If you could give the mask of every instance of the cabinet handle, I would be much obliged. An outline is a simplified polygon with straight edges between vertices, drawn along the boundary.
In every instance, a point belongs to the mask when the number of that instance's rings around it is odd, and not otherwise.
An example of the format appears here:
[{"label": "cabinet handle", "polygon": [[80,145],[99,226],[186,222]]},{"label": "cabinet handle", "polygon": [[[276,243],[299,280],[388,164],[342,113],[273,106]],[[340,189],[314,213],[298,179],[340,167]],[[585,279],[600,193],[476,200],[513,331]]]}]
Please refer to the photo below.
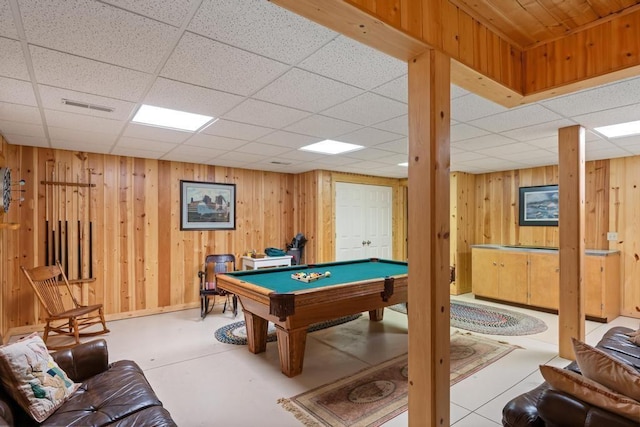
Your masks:
[{"label": "cabinet handle", "polygon": [[495,262],[492,263],[494,264],[492,265],[497,266],[497,263]]},{"label": "cabinet handle", "polygon": [[557,268],[555,270],[557,274],[559,272],[559,268]]},{"label": "cabinet handle", "polygon": [[503,267],[504,267],[504,263],[501,263],[500,266]]}]

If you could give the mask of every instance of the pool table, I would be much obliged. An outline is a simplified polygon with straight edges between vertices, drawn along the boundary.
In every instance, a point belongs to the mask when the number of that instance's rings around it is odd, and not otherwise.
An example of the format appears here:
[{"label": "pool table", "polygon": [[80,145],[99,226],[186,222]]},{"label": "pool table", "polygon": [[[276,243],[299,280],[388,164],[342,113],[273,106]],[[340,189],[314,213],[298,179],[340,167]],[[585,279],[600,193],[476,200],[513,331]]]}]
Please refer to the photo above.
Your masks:
[{"label": "pool table", "polygon": [[[240,271],[217,275],[217,286],[237,296],[243,308],[246,325],[248,348],[251,353],[259,353],[266,350],[268,321],[275,323],[281,369],[286,376],[293,377],[302,372],[307,330],[312,324],[366,311],[373,322],[382,320],[384,307],[407,301],[408,263],[373,258],[367,259],[258,270]],[[308,283],[292,279],[292,274],[299,273],[330,273],[330,275]]]}]

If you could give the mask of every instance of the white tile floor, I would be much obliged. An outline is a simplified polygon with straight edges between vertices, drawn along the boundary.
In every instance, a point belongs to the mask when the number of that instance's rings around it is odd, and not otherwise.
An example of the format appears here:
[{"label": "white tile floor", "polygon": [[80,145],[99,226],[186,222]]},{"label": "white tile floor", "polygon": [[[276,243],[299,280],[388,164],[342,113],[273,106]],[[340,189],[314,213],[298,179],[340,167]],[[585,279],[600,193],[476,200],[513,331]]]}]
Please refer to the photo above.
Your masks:
[{"label": "white tile floor", "polygon": [[[406,352],[407,348],[407,319],[405,315],[386,309],[383,322],[369,322],[366,314],[357,320],[343,325],[308,334],[303,374],[290,379],[280,373],[276,342],[268,343],[266,352],[258,355],[250,354],[245,347],[220,343],[214,338],[214,331],[223,325],[244,319],[240,312],[235,320],[230,313],[222,314],[220,306],[216,306],[203,322],[195,309],[138,318],[109,322],[110,334],[106,335],[111,360],[133,359],[141,366],[161,400],[180,426],[209,426],[213,425],[282,427],[302,425],[276,403],[279,398],[292,396]],[[451,425],[458,427],[501,426],[501,410],[505,403],[513,397],[534,387],[543,381],[538,369],[540,363],[564,366],[570,362],[557,356],[557,315],[474,300],[471,294],[454,298],[521,311],[545,320],[549,330],[535,335],[521,336],[487,336],[522,347],[451,388]],[[621,317],[608,324],[586,322],[587,342],[595,344],[605,331],[617,324],[638,329],[639,319]],[[386,427],[407,426],[407,412],[386,423]]]}]

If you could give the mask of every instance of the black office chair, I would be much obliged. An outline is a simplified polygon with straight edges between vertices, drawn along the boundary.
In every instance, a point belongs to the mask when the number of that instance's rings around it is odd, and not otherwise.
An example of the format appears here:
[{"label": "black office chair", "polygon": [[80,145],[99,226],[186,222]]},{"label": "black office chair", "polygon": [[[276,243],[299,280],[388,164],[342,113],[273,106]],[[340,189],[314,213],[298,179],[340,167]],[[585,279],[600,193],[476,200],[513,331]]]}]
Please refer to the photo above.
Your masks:
[{"label": "black office chair", "polygon": [[226,312],[227,306],[230,305],[235,317],[237,314],[237,296],[217,287],[216,275],[218,274],[236,270],[235,263],[235,256],[232,254],[214,254],[206,256],[203,271],[198,271],[198,276],[200,281],[201,317],[203,320],[212,309],[215,304],[215,297],[219,295],[226,297],[222,313]]}]

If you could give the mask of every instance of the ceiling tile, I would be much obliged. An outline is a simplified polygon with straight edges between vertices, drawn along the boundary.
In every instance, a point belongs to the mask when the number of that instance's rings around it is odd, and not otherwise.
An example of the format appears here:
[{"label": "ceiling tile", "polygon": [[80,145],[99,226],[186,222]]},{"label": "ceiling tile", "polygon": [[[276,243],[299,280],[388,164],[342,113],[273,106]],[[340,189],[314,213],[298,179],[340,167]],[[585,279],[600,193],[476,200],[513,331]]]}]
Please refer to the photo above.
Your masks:
[{"label": "ceiling tile", "polygon": [[91,151],[96,146],[108,146],[109,148],[116,142],[116,136],[103,133],[92,132],[80,130],[61,128],[50,126],[48,128],[50,138],[53,144],[55,139],[56,142],[76,142],[74,143],[84,144],[84,151],[88,150]]},{"label": "ceiling tile", "polygon": [[485,159],[489,156],[480,153],[472,152],[461,152],[456,154],[451,153],[451,163],[456,162],[454,163],[462,162],[475,161]]},{"label": "ceiling tile", "polygon": [[381,150],[374,148],[366,148],[351,152],[345,153],[345,157],[361,160],[375,160],[390,156],[388,151]]},{"label": "ceiling tile", "polygon": [[507,108],[506,108],[472,93],[456,98],[451,101],[451,117],[457,121],[464,122],[507,111]]},{"label": "ceiling tile", "polygon": [[402,154],[389,154],[389,152],[386,156],[377,159],[378,162],[385,163],[393,165],[398,165],[398,163],[408,162],[408,155]]},{"label": "ceiling tile", "polygon": [[575,125],[576,123],[569,119],[560,119],[534,125],[522,127],[517,129],[501,132],[502,135],[511,138],[521,141],[526,141],[553,136],[557,139],[559,130],[561,128]]},{"label": "ceiling tile", "polygon": [[[190,23],[188,30],[225,43],[289,64],[295,64],[315,51],[336,36],[335,32],[314,23],[281,7],[262,0],[209,0],[204,2]],[[279,30],[273,32],[274,27]]]},{"label": "ceiling tile", "polygon": [[251,142],[240,147],[235,150],[236,152],[240,152],[253,154],[257,154],[265,156],[276,156],[286,152],[291,151],[291,147],[285,147],[276,145],[272,145],[263,143]]},{"label": "ceiling tile", "polygon": [[279,62],[190,33],[185,33],[179,43],[162,70],[161,75],[172,79],[245,96],[252,94],[285,72],[289,67]]},{"label": "ceiling tile", "polygon": [[466,140],[457,143],[456,145],[466,150],[471,151],[475,151],[498,146],[506,145],[514,143],[514,141],[496,134],[488,135]]},{"label": "ceiling tile", "polygon": [[527,141],[527,145],[528,144],[535,147],[546,149],[552,149],[557,150],[558,146],[558,136],[551,136],[543,138]]},{"label": "ceiling tile", "polygon": [[2,52],[2,59],[0,62],[0,76],[24,80],[30,80],[30,78],[20,42],[18,41],[0,37],[0,52]]},{"label": "ceiling tile", "polygon": [[205,164],[222,167],[241,168],[248,169],[248,163],[240,160],[226,159],[219,157],[214,158],[204,162]]},{"label": "ceiling tile", "polygon": [[29,136],[10,134],[3,134],[3,136],[10,144],[19,145],[41,147],[49,148],[49,143],[46,137],[41,137]]},{"label": "ceiling tile", "polygon": [[53,110],[45,110],[45,116],[48,126],[55,126],[55,127],[105,133],[116,136],[120,133],[125,124],[124,122],[120,121],[85,115]]},{"label": "ceiling tile", "polygon": [[385,96],[406,104],[408,103],[408,75],[404,75],[396,79],[386,83],[372,90],[372,92],[376,93],[380,95]]},{"label": "ceiling tile", "polygon": [[240,103],[244,98],[239,96],[215,90],[205,88],[162,78],[158,78],[154,83],[144,100],[145,104],[184,111],[216,117],[219,117]]},{"label": "ceiling tile", "polygon": [[357,161],[348,165],[347,171],[354,171],[360,173],[371,174],[373,170],[380,169],[378,168],[389,166],[383,163],[372,161]]},{"label": "ceiling tile", "polygon": [[163,156],[164,152],[162,151],[153,151],[128,147],[124,146],[117,146],[111,150],[109,154],[121,156],[155,159],[158,159]]},{"label": "ceiling tile", "polygon": [[257,162],[263,159],[265,155],[255,154],[251,154],[243,152],[231,151],[223,154],[217,157],[216,160],[220,159],[221,160],[229,160],[233,161],[242,162],[246,164]]},{"label": "ceiling tile", "polygon": [[101,3],[89,0],[19,0],[19,4],[24,28],[29,43],[38,45],[84,57],[141,71],[154,72],[161,60],[173,43],[178,33],[178,29],[163,23]]},{"label": "ceiling tile", "polygon": [[190,11],[199,0],[147,0],[143,1],[135,0],[102,0],[102,1],[147,17],[170,24],[179,28],[185,19],[189,16]]},{"label": "ceiling tile", "polygon": [[163,156],[163,160],[180,161],[180,162],[199,163],[205,162],[227,152],[224,150],[193,146],[188,146],[183,144],[177,149]]},{"label": "ceiling tile", "polygon": [[[130,102],[79,92],[47,86],[39,85],[38,89],[43,107],[47,109],[63,111],[71,113],[79,113],[85,115],[99,117],[116,120],[128,120],[136,104]],[[106,112],[63,104],[61,99],[67,99],[93,105],[108,107],[115,109],[111,112]]]},{"label": "ceiling tile", "polygon": [[83,142],[83,138],[82,138],[72,140],[70,139],[52,139],[51,144],[57,149],[73,151],[89,152],[93,153],[104,154],[110,154],[112,145],[107,143],[103,144],[91,144],[89,145],[85,142]]},{"label": "ceiling tile", "polygon": [[602,126],[615,124],[638,120],[640,108],[640,104],[631,105],[582,115],[572,117],[576,122],[583,126],[591,128]]},{"label": "ceiling tile", "polygon": [[498,156],[501,158],[507,160],[519,162],[529,164],[542,164],[551,162],[556,164],[558,160],[557,154],[548,151],[540,148],[534,148],[534,150],[530,150],[525,153],[519,153],[515,152],[511,153],[503,153]]},{"label": "ceiling tile", "polygon": [[409,130],[408,115],[403,115],[383,122],[377,123],[372,126],[373,127],[391,132],[405,136],[408,136]]},{"label": "ceiling tile", "polygon": [[343,36],[339,36],[299,64],[299,67],[366,90],[372,89],[397,78],[407,73],[407,64],[349,38]]},{"label": "ceiling tile", "polygon": [[242,123],[221,119],[219,119],[200,132],[207,134],[251,141],[274,131],[273,129]]},{"label": "ceiling tile", "polygon": [[[633,135],[633,136],[614,138],[610,139],[611,143],[612,143],[617,146],[624,147],[625,147],[633,145],[639,145],[640,143],[640,135]],[[0,106],[0,110],[1,112],[1,108]]]},{"label": "ceiling tile", "polygon": [[4,120],[0,120],[0,134],[10,134],[43,138],[46,137],[44,130],[42,125],[9,121]]},{"label": "ceiling tile", "polygon": [[483,136],[489,134],[489,132],[485,130],[462,123],[450,127],[450,141],[455,142],[476,137]]},{"label": "ceiling tile", "polygon": [[[329,156],[311,152],[298,150],[292,150],[278,157],[286,161],[295,161],[301,163],[312,163],[310,162],[319,163],[321,159],[326,159],[334,156]],[[353,159],[348,159],[348,162],[353,162]]]},{"label": "ceiling tile", "polygon": [[184,143],[184,145],[191,146],[195,146],[221,150],[233,150],[247,143],[245,140],[236,139],[200,133],[193,136]]},{"label": "ceiling tile", "polygon": [[306,71],[293,68],[253,96],[254,98],[302,110],[313,112],[318,112],[361,94],[362,90]]},{"label": "ceiling tile", "polygon": [[42,122],[39,109],[36,107],[0,102],[0,116],[3,120],[21,122],[41,125]]},{"label": "ceiling tile", "polygon": [[451,99],[454,99],[465,95],[470,94],[470,92],[466,90],[461,88],[455,84],[451,84],[450,90],[451,95]]},{"label": "ceiling tile", "polygon": [[31,82],[1,77],[0,78],[0,95],[3,102],[19,104],[24,105],[37,106],[37,102],[33,90]]},{"label": "ceiling tile", "polygon": [[396,140],[401,137],[401,135],[380,130],[372,128],[363,128],[351,133],[343,135],[337,138],[339,141],[344,142],[366,146],[368,147],[391,141]]},{"label": "ceiling tile", "polygon": [[568,117],[605,110],[638,103],[640,96],[640,78],[633,78],[591,89],[585,90],[568,95],[555,98],[550,100],[542,101],[541,104],[563,115]]},{"label": "ceiling tile", "polygon": [[30,46],[34,70],[37,81],[42,84],[124,100],[131,101],[137,101],[141,96],[151,76],[144,73],[55,51],[34,46]]},{"label": "ceiling tile", "polygon": [[170,129],[144,125],[132,123],[129,123],[124,132],[123,135],[128,137],[145,139],[153,141],[160,141],[174,143],[181,143],[193,135],[191,132],[181,131]]},{"label": "ceiling tile", "polygon": [[13,17],[9,2],[9,0],[0,0],[0,36],[8,37],[16,39],[18,38],[18,33],[13,21]]},{"label": "ceiling tile", "polygon": [[115,148],[126,149],[144,150],[144,151],[164,153],[176,148],[178,144],[167,142],[163,142],[156,140],[143,139],[124,136],[119,139]]},{"label": "ceiling tile", "polygon": [[275,128],[285,127],[310,115],[309,113],[294,109],[264,102],[252,99],[248,99],[235,108],[224,116],[225,119],[261,126]]},{"label": "ceiling tile", "polygon": [[347,133],[351,132],[361,127],[361,126],[353,123],[340,120],[333,118],[320,115],[314,115],[301,120],[285,128],[285,130],[297,133],[324,138],[332,138]]},{"label": "ceiling tile", "polygon": [[392,152],[404,154],[408,154],[408,138],[404,138],[393,141],[376,145],[376,148],[381,149]]},{"label": "ceiling tile", "polygon": [[505,158],[504,155],[513,154],[518,154],[524,157],[531,151],[537,150],[538,148],[525,143],[519,142],[515,142],[510,144],[497,146],[498,147],[490,147],[483,149],[482,153],[489,156],[494,156],[500,158]]},{"label": "ceiling tile", "polygon": [[282,131],[277,131],[260,138],[258,141],[274,145],[282,146],[296,149],[320,141],[321,139],[317,137]]},{"label": "ceiling tile", "polygon": [[469,122],[469,124],[494,132],[502,132],[514,129],[526,127],[561,119],[561,116],[539,105],[529,105],[524,107],[514,108],[504,112],[485,117]]},{"label": "ceiling tile", "polygon": [[407,106],[399,102],[371,93],[364,93],[364,94],[324,111],[323,114],[332,117],[356,123],[367,126],[397,117],[407,113]]},{"label": "ceiling tile", "polygon": [[612,148],[587,150],[586,149],[585,158],[587,161],[607,159],[614,158],[631,156],[633,154],[628,150],[617,147],[610,147]]}]

